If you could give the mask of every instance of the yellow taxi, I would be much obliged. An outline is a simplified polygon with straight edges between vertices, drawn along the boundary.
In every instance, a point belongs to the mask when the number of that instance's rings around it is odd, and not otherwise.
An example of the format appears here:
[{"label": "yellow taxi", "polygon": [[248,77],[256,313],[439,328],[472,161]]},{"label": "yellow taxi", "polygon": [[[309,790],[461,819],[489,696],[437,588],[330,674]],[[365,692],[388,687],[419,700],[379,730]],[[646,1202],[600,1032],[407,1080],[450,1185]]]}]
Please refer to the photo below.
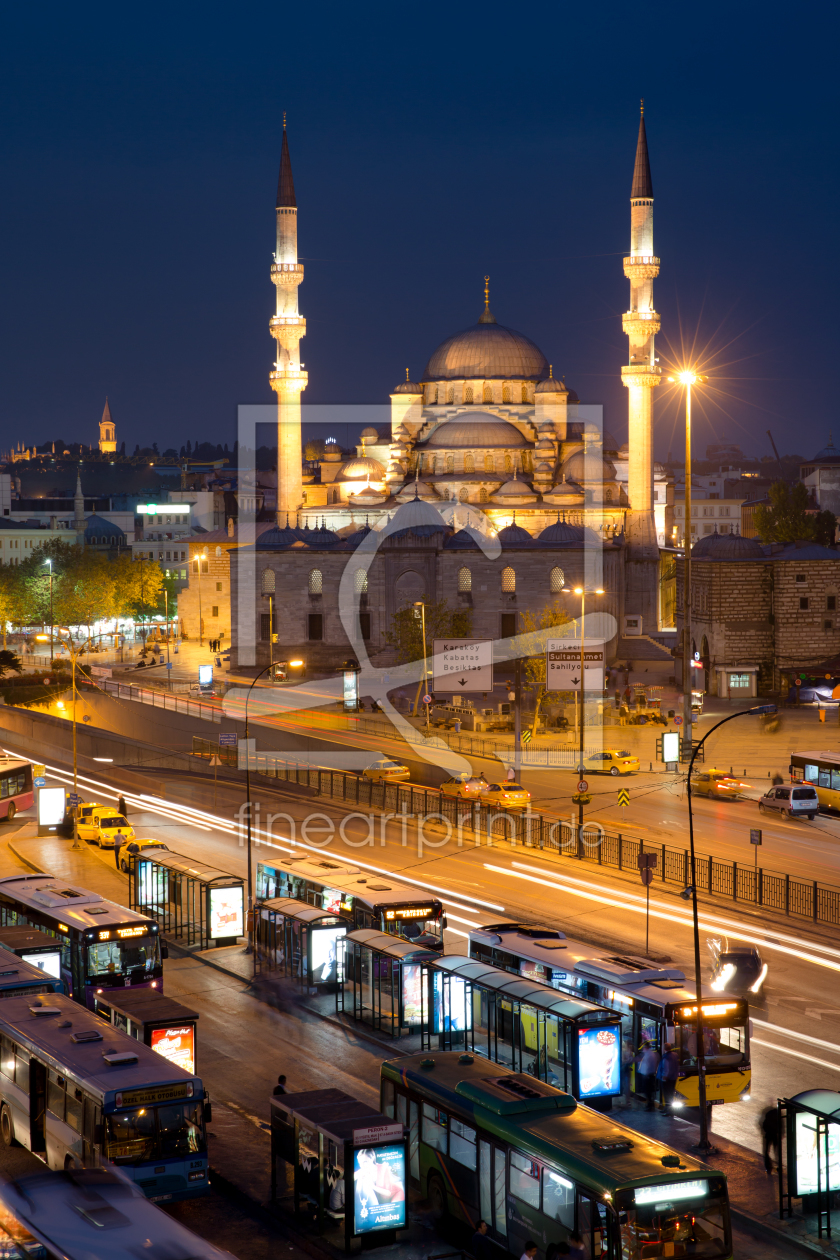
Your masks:
[{"label": "yellow taxi", "polygon": [[390,758],[381,757],[364,769],[362,773],[364,777],[373,781],[407,781],[410,777],[410,772],[407,766]]},{"label": "yellow taxi", "polygon": [[584,759],[584,768],[587,773],[607,773],[615,776],[640,772],[640,759],[626,750],[605,750],[590,755]]},{"label": "yellow taxi", "polygon": [[443,795],[463,799],[477,799],[480,795],[482,788],[487,786],[486,780],[483,775],[474,775],[469,772],[462,772],[444,781],[440,786],[440,790]]},{"label": "yellow taxi", "polygon": [[[168,851],[168,846],[163,842],[159,840],[151,838],[142,838],[132,841],[142,853],[155,850],[162,851]],[[129,869],[128,860],[124,855],[127,850],[123,849],[123,854],[120,858],[120,868],[123,872],[127,873]],[[154,858],[154,852],[150,855]]]},{"label": "yellow taxi", "polygon": [[77,806],[78,832],[79,837],[85,839],[94,839],[96,834],[95,827],[92,821],[92,816],[95,811],[107,809],[108,807],[102,803],[96,802],[83,802]]},{"label": "yellow taxi", "polygon": [[712,768],[694,773],[691,780],[691,790],[693,795],[701,795],[721,799],[735,800],[740,798],[744,788],[750,787],[728,773]]},{"label": "yellow taxi", "polygon": [[508,809],[525,809],[531,801],[531,793],[516,782],[508,781],[500,783],[483,784],[480,790],[480,798],[482,802]]},{"label": "yellow taxi", "polygon": [[84,825],[84,831],[80,826],[79,831],[80,837],[98,845],[101,849],[114,849],[117,833],[121,831],[123,838],[122,843],[127,843],[135,838],[134,830],[125,817],[112,806],[102,806],[92,812]]}]

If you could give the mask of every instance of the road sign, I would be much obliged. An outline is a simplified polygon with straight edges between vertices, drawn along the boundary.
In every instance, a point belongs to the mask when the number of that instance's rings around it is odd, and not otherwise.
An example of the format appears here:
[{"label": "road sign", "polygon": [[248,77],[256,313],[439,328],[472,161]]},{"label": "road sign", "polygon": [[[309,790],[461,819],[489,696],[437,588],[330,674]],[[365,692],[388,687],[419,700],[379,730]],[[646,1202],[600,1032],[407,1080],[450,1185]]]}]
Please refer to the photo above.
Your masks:
[{"label": "road sign", "polygon": [[366,1145],[375,1143],[401,1141],[404,1136],[404,1126],[400,1123],[392,1123],[373,1126],[353,1130],[353,1145]]},{"label": "road sign", "polygon": [[653,869],[646,867],[640,870],[640,878],[643,886],[650,886],[653,881]]},{"label": "road sign", "polygon": [[683,717],[680,715],[675,715],[674,721],[677,726],[681,725],[683,722]]},{"label": "road sign", "polygon": [[577,784],[577,788],[578,792],[585,793],[588,789],[588,782],[582,778]]},{"label": "road sign", "polygon": [[432,699],[431,695],[427,694],[423,696],[422,703],[427,705],[431,703]]},{"label": "road sign", "polygon": [[[580,691],[581,641],[577,639],[548,639],[546,643],[546,689],[552,691]],[[605,643],[603,639],[587,638],[584,642],[583,656],[584,660],[584,691],[604,691]]]},{"label": "road sign", "polygon": [[629,790],[625,789],[618,789],[618,805],[623,808],[629,806],[630,799],[629,794]]},{"label": "road sign", "polygon": [[33,779],[33,785],[36,787],[45,787],[47,782],[46,777],[38,776]]},{"label": "road sign", "polygon": [[219,733],[219,746],[237,747],[238,734],[234,732],[230,733]]},{"label": "road sign", "polygon": [[753,845],[758,846],[762,845],[762,829],[750,829],[750,843]]},{"label": "road sign", "polygon": [[91,676],[99,678],[111,678],[113,673],[112,668],[110,667],[92,665],[89,667]]},{"label": "road sign", "polygon": [[492,640],[475,638],[434,639],[432,669],[434,690],[460,692],[491,692],[493,687]]},{"label": "road sign", "polygon": [[521,737],[524,744],[530,743],[532,739],[532,732],[530,727],[523,732]]},{"label": "road sign", "polygon": [[77,804],[81,803],[83,798],[80,794],[74,793],[68,793],[67,798],[68,803],[73,804]]},{"label": "road sign", "polygon": [[217,767],[224,764],[221,758],[216,754],[211,756],[209,763],[212,767],[213,766]]}]

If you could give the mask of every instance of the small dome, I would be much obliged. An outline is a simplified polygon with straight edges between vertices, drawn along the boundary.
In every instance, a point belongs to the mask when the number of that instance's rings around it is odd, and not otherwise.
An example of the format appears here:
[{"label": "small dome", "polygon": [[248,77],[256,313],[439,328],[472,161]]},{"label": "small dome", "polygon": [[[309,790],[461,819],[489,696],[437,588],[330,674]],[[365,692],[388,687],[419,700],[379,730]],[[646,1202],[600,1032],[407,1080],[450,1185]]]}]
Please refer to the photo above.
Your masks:
[{"label": "small dome", "polygon": [[537,466],[536,470],[537,474],[546,474],[551,475],[553,470],[550,462],[543,460]]},{"label": "small dome", "polygon": [[370,457],[363,456],[350,459],[343,464],[338,473],[338,480],[347,481],[365,481],[369,479],[376,481],[380,481],[384,478],[385,468],[381,462]]},{"label": "small dome", "polygon": [[330,445],[325,448],[323,456],[321,458],[321,462],[328,462],[332,463],[336,462],[340,462],[342,457],[340,449],[334,445]]},{"label": "small dome", "polygon": [[367,535],[372,532],[370,525],[366,523],[363,527],[359,529],[341,537],[340,546],[341,550],[355,550],[361,543]]},{"label": "small dome", "polygon": [[449,528],[435,507],[417,498],[412,498],[397,509],[392,518],[388,530],[388,535],[392,537],[395,532],[410,531],[416,532],[421,531],[425,534],[441,531],[448,533]]},{"label": "small dome", "polygon": [[379,441],[380,439],[378,431],[372,427],[366,427],[362,432],[360,436],[360,441],[362,445],[364,445]]},{"label": "small dome", "polygon": [[256,541],[256,551],[271,551],[288,548],[300,541],[300,536],[297,530],[287,525],[283,527],[276,526],[263,532]]},{"label": "small dome", "polygon": [[511,504],[534,502],[536,497],[530,485],[515,476],[509,480],[504,482],[501,486],[491,497],[494,503]]},{"label": "small dome", "polygon": [[409,502],[415,498],[432,502],[438,502],[438,496],[434,487],[430,482],[421,480],[412,480],[407,482],[397,496],[401,502]]},{"label": "small dome", "polygon": [[514,523],[499,530],[497,537],[503,549],[530,547],[534,546],[534,540],[529,531]]},{"label": "small dome", "polygon": [[422,386],[407,380],[398,385],[393,391],[394,394],[402,394],[421,395],[424,393]]},{"label": "small dome", "polygon": [[833,435],[830,434],[827,446],[820,450],[813,458],[813,462],[840,462],[840,449],[836,448],[833,443]]},{"label": "small dome", "polygon": [[[611,461],[598,455],[591,454],[587,457],[584,452],[579,450],[568,458],[563,465],[563,471],[567,479],[574,480],[581,483],[598,479],[606,481],[615,480],[616,470]],[[600,478],[598,472],[598,463],[599,459],[601,463]]]},{"label": "small dome", "polygon": [[582,526],[575,526],[560,520],[558,516],[558,521],[542,530],[536,541],[539,546],[561,546],[582,543],[587,532]]},{"label": "small dome", "polygon": [[311,548],[320,549],[330,548],[338,544],[341,540],[338,534],[331,530],[324,525],[318,526],[316,522],[316,527],[311,530],[307,530],[304,536],[306,544]]},{"label": "small dome", "polygon": [[499,417],[483,411],[478,411],[468,416],[461,414],[437,427],[428,441],[423,444],[426,449],[528,448],[532,445],[514,425]]},{"label": "small dome", "polygon": [[444,549],[478,549],[478,544],[472,535],[465,529],[460,529],[450,538],[444,543]]},{"label": "small dome", "polygon": [[553,455],[554,451],[554,444],[548,437],[540,437],[540,438],[536,445],[535,449],[538,451],[544,451]]},{"label": "small dome", "polygon": [[369,485],[360,491],[349,496],[348,502],[354,506],[374,506],[385,502],[388,496],[387,494]]},{"label": "small dome", "polygon": [[741,560],[764,559],[766,555],[758,538],[747,538],[740,535],[719,534],[715,532],[698,540],[691,548],[691,559],[724,560]]},{"label": "small dome", "polygon": [[544,394],[567,393],[566,388],[563,382],[551,376],[540,381],[535,390],[535,394]]}]

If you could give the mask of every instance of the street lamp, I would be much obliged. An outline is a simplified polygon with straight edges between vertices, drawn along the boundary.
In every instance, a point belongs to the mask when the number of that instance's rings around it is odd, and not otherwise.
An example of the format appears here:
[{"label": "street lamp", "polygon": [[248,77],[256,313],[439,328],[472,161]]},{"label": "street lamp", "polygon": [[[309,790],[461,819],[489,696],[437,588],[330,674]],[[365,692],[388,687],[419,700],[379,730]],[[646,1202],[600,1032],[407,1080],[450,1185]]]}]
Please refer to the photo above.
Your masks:
[{"label": "street lamp", "polygon": [[[94,639],[102,637],[103,631],[98,634],[91,636],[85,640],[77,647],[68,646],[68,650],[71,657],[72,736],[73,762],[73,790],[74,798],[78,797],[77,766],[77,698],[76,677],[77,659]],[[74,799],[73,828],[73,849],[80,849],[78,833],[78,800]]]},{"label": "street lamp", "polygon": [[196,557],[198,565],[198,593],[199,615],[199,628],[200,646],[203,646],[203,622],[202,609],[201,586],[201,575],[202,563],[207,560],[207,553],[201,553]]},{"label": "street lamp", "polygon": [[253,870],[252,869],[252,822],[250,762],[249,726],[248,707],[253,689],[258,680],[272,668],[269,662],[254,678],[248,690],[246,697],[244,709],[244,716],[246,756],[246,795],[247,817],[247,853],[248,875],[248,902],[249,920],[248,945],[245,952],[254,954],[254,963],[253,974],[256,975],[256,962],[254,940]]},{"label": "street lamp", "polygon": [[[425,688],[427,684],[427,657],[425,623],[425,605],[422,600],[414,602],[414,609],[420,608],[422,642],[423,650],[423,669],[422,686]],[[429,708],[426,704],[426,726],[428,731],[429,723]],[[415,707],[415,717],[417,711],[417,701]],[[419,702],[419,687],[417,698]]]},{"label": "street lamp", "polygon": [[[586,594],[603,595],[605,592],[603,588],[592,588],[588,591],[584,586],[573,587],[573,592],[581,597],[580,631],[581,637],[580,660],[580,705],[579,738],[579,779],[583,779],[584,767],[584,712],[585,650],[585,600]],[[583,808],[582,793],[578,791],[578,833],[579,843],[582,835],[583,819]],[[570,588],[563,588],[564,593],[571,593]]]},{"label": "street lamp", "polygon": [[52,669],[54,655],[54,645],[53,641],[54,637],[53,604],[53,563],[51,558],[47,558],[43,563],[49,566],[49,581],[50,603],[50,665]]},{"label": "street lamp", "polygon": [[691,777],[695,760],[699,751],[712,733],[725,723],[744,716],[755,716],[778,712],[775,704],[754,706],[748,710],[731,714],[717,722],[703,737],[693,749],[689,765],[687,782],[691,873],[691,884],[681,895],[692,899],[695,974],[697,1005],[696,1037],[698,1072],[698,1086],[700,1113],[700,1140],[696,1149],[707,1154],[714,1150],[709,1140],[705,1072],[705,1052],[702,1016],[702,992],[696,870],[691,785]]}]

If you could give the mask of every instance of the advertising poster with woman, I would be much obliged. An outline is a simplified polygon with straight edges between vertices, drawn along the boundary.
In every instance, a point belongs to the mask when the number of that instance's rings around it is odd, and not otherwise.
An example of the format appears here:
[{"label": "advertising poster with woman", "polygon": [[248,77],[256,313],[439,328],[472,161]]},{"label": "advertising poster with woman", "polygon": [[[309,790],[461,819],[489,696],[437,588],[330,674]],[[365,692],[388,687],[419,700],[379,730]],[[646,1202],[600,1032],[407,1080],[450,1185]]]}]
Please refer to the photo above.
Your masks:
[{"label": "advertising poster with woman", "polygon": [[406,1223],[405,1162],[405,1147],[401,1144],[381,1147],[369,1147],[355,1150],[353,1159],[354,1177],[354,1230],[357,1235],[379,1230],[404,1228]]}]

